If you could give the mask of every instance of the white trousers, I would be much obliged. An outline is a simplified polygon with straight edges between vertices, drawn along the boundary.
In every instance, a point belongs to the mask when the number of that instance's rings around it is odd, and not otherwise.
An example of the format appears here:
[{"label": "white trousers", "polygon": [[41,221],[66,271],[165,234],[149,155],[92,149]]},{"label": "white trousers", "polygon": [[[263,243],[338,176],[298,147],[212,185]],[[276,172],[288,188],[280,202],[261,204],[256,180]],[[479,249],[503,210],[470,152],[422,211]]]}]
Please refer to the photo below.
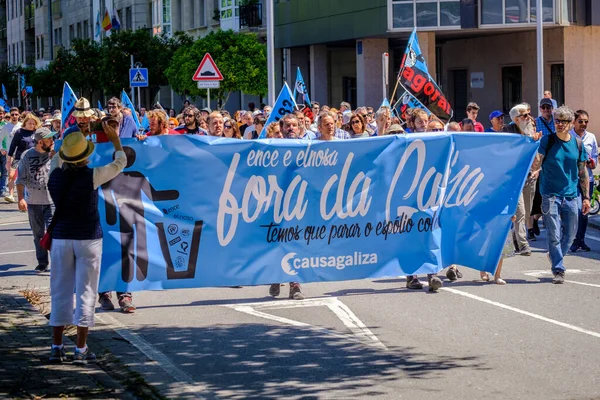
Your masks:
[{"label": "white trousers", "polygon": [[[98,295],[98,289],[102,249],[102,239],[90,240],[75,240],[53,239],[51,250],[52,265],[50,277],[51,301],[51,315],[49,323],[52,326],[63,326],[72,324],[81,327],[94,327],[95,306]],[[75,293],[75,310],[73,306],[73,293]]]}]

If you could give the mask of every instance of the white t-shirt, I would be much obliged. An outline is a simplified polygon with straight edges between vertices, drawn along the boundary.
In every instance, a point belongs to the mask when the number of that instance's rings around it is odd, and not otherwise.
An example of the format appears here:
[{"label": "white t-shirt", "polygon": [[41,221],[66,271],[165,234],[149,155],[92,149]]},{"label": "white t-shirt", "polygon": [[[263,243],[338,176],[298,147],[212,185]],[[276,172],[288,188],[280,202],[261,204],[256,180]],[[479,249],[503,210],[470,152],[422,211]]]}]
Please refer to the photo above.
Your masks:
[{"label": "white t-shirt", "polygon": [[[3,150],[8,151],[11,142],[14,135],[13,133],[14,127],[17,125],[10,123],[12,122],[7,122],[2,128],[0,131],[0,148]],[[17,124],[20,128],[21,123],[19,121]]]}]

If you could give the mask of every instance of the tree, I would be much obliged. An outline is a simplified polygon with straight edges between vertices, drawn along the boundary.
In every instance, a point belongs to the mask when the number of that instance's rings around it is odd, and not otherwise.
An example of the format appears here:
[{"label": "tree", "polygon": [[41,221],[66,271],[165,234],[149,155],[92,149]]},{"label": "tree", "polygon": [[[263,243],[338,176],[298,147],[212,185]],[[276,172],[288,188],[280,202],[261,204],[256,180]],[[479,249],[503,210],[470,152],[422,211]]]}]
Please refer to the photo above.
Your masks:
[{"label": "tree", "polygon": [[192,96],[199,96],[206,97],[206,90],[198,88],[192,77],[205,54],[210,53],[224,77],[219,89],[213,89],[210,94],[215,93],[221,107],[225,104],[231,92],[240,90],[245,93],[263,96],[267,95],[267,69],[266,46],[258,40],[257,35],[248,33],[236,33],[230,30],[225,31],[219,30],[197,40],[190,45],[183,45],[176,51],[166,71],[167,78],[175,91],[188,93]]},{"label": "tree", "polygon": [[135,62],[140,62],[144,68],[148,68],[150,96],[153,99],[161,87],[169,84],[165,75],[165,71],[174,52],[182,45],[190,45],[193,40],[183,33],[176,33],[172,39],[165,36],[153,36],[149,30],[140,29],[135,31],[128,30],[115,32],[105,39],[102,45],[101,67],[100,80],[103,90],[108,94],[119,94],[123,88],[129,87],[129,71],[131,64],[129,56],[133,55]]}]

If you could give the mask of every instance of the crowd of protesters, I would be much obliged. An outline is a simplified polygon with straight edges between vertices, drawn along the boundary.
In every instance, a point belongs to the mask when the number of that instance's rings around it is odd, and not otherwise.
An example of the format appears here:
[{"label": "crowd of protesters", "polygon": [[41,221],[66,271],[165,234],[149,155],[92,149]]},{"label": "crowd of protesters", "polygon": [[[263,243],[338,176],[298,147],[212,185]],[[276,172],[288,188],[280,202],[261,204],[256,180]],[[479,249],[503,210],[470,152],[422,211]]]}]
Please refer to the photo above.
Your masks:
[{"label": "crowd of protesters", "polygon": [[[64,326],[73,322],[78,328],[75,362],[83,364],[96,358],[86,347],[87,330],[92,326],[96,299],[104,310],[114,310],[110,292],[98,293],[102,233],[98,211],[98,187],[118,175],[127,164],[119,138],[135,138],[142,141],[150,136],[171,135],[204,135],[249,140],[265,137],[271,139],[328,140],[348,140],[375,136],[447,131],[478,132],[500,132],[524,135],[541,144],[519,198],[516,213],[493,279],[482,271],[481,279],[502,285],[506,283],[501,277],[502,259],[514,255],[531,256],[530,243],[540,235],[539,221],[542,217],[547,231],[548,256],[556,285],[564,282],[566,252],[591,251],[585,242],[590,198],[594,188],[593,170],[596,166],[598,151],[595,136],[587,130],[590,115],[584,110],[573,111],[565,105],[557,108],[551,94],[539,102],[539,117],[533,117],[530,104],[516,104],[506,116],[501,110],[493,111],[485,123],[478,121],[480,107],[475,103],[469,103],[466,109],[467,118],[457,122],[444,123],[426,110],[418,108],[404,110],[400,119],[387,106],[376,109],[361,106],[353,110],[349,103],[343,102],[336,108],[314,102],[309,109],[294,111],[267,125],[272,108],[266,105],[259,109],[249,103],[249,110],[239,110],[232,115],[224,110],[199,109],[188,102],[180,113],[156,107],[148,111],[142,108],[137,115],[139,120],[148,121],[144,129],[138,129],[130,110],[122,105],[119,99],[111,98],[106,105],[106,111],[91,108],[88,99],[79,98],[72,113],[75,123],[62,132],[60,112],[21,112],[17,107],[2,111],[3,119],[0,124],[1,166],[0,192],[7,203],[17,203],[20,210],[28,213],[36,250],[37,272],[47,271],[52,260],[51,279],[53,341],[51,361],[62,361],[65,357],[62,336]],[[115,161],[103,167],[88,168],[88,157],[93,153],[95,143],[111,142],[115,149]],[[120,311],[128,313],[135,311],[131,293],[117,293]],[[289,282],[289,298],[300,300],[305,298],[298,282]],[[437,274],[429,274],[427,290],[436,291],[444,284]],[[407,289],[422,289],[424,284],[412,274],[406,280]],[[452,281],[463,277],[457,266],[449,266],[445,276]],[[41,241],[49,231],[53,241],[49,257]],[[268,293],[274,297],[280,295],[281,283],[272,283]],[[55,156],[54,141],[57,137],[64,139],[60,152]],[[73,306],[73,292],[78,300]]]}]

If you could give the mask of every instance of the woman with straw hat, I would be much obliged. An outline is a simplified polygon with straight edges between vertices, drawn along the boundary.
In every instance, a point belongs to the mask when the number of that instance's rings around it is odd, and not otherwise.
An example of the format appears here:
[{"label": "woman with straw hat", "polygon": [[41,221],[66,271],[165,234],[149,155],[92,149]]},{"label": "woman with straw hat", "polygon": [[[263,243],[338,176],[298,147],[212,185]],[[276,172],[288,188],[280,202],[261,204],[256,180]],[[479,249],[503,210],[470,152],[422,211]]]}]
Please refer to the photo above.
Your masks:
[{"label": "woman with straw hat", "polygon": [[[48,186],[55,208],[52,224],[49,229],[52,240],[51,255],[53,266],[50,277],[52,310],[50,324],[53,328],[53,343],[51,351],[50,362],[63,362],[66,353],[62,344],[63,326],[72,324],[77,326],[77,337],[73,363],[82,365],[96,360],[96,356],[88,349],[86,344],[89,327],[94,326],[95,301],[98,295],[98,289],[102,247],[102,233],[98,208],[98,187],[116,177],[126,166],[127,160],[119,139],[118,126],[104,122],[103,127],[109,141],[113,144],[115,151],[114,161],[104,167],[88,168],[88,158],[94,151],[94,143],[86,139],[81,132],[73,132],[65,138],[59,151],[59,156],[63,163],[61,168],[54,169],[50,175]],[[73,295],[75,291],[76,299],[75,308],[73,304]]]}]

